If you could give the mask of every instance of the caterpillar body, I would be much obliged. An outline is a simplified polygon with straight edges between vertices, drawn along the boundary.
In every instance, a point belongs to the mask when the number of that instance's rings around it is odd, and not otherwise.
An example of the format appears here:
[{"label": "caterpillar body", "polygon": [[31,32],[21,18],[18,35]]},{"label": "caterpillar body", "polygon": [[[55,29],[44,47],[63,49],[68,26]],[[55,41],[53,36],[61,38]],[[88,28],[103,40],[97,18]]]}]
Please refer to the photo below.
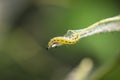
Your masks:
[{"label": "caterpillar body", "polygon": [[72,35],[70,36],[69,37],[65,35],[66,36],[60,37],[55,37],[50,40],[48,44],[48,48],[46,49],[52,48],[56,48],[54,47],[60,46],[64,44],[70,45],[71,44],[75,44],[80,38],[79,34],[71,30],[68,30],[68,32],[72,32]]}]

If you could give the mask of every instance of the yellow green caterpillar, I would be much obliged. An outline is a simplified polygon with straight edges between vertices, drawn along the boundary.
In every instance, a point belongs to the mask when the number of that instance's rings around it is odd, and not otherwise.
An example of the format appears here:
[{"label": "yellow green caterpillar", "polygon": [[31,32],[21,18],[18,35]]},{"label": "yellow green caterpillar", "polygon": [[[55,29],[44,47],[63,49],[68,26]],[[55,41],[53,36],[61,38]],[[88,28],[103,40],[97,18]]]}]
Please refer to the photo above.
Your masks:
[{"label": "yellow green caterpillar", "polygon": [[50,48],[54,48],[61,45],[66,44],[70,45],[71,44],[75,44],[80,38],[79,34],[71,30],[67,31],[70,32],[72,32],[72,34],[73,32],[72,37],[65,37],[67,36],[59,37],[55,37],[50,40],[48,44],[48,50]]}]

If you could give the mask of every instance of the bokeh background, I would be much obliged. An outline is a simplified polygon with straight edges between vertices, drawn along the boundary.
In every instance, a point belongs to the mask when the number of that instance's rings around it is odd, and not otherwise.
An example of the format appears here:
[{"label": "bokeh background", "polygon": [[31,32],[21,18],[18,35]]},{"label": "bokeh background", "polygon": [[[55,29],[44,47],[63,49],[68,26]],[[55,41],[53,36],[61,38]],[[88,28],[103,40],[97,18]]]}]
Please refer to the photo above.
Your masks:
[{"label": "bokeh background", "polygon": [[[106,64],[110,64],[116,65],[106,74],[106,76],[103,75],[101,79],[98,80],[120,80],[120,75],[119,77],[120,71],[119,63],[120,45],[120,32],[116,32],[100,34],[81,39],[77,44],[68,46],[62,46],[58,48],[47,50],[46,49],[48,41],[52,38],[56,36],[61,36],[65,34],[68,29],[77,29],[84,28],[102,19],[118,15],[120,14],[120,1],[118,0],[0,0],[0,80],[64,80],[69,73],[80,63],[80,61],[86,57],[88,57],[92,59],[94,63],[94,69],[91,71],[93,72],[101,67],[105,66],[105,64],[108,68],[112,66]],[[103,72],[105,71],[104,69]]]}]

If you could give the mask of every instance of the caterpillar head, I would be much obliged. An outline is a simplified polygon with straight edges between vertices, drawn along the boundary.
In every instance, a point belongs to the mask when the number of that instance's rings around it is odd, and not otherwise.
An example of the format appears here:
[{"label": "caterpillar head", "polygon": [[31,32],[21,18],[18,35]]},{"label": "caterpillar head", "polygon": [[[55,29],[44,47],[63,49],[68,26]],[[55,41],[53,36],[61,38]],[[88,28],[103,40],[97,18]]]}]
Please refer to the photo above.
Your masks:
[{"label": "caterpillar head", "polygon": [[54,37],[56,38],[52,38],[48,43],[48,48],[47,49],[51,48],[55,48],[59,46],[63,45],[63,43],[61,43],[61,38],[63,37]]}]

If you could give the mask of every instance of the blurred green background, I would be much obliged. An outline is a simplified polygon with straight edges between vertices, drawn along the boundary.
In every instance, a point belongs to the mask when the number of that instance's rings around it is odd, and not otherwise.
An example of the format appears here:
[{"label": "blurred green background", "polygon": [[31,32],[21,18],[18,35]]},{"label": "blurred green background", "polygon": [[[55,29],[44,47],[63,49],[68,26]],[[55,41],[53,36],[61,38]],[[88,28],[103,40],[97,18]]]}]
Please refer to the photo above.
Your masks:
[{"label": "blurred green background", "polygon": [[[120,43],[120,32],[116,32],[100,34],[81,39],[77,44],[68,46],[62,46],[58,48],[54,49],[46,50],[47,44],[50,39],[56,36],[61,36],[65,34],[68,29],[77,29],[84,28],[102,19],[118,15],[120,14],[120,1],[118,0],[0,0],[0,80],[64,80],[65,78],[73,68],[77,66],[82,59],[86,57],[90,57],[93,60],[94,64],[94,68],[93,72],[99,68],[100,67],[108,64],[114,64],[113,62],[117,59],[119,63]],[[120,68],[118,64],[116,69],[116,66],[115,69],[111,71],[108,75],[101,79],[99,80],[120,80]],[[108,68],[111,66],[107,66]]]}]

